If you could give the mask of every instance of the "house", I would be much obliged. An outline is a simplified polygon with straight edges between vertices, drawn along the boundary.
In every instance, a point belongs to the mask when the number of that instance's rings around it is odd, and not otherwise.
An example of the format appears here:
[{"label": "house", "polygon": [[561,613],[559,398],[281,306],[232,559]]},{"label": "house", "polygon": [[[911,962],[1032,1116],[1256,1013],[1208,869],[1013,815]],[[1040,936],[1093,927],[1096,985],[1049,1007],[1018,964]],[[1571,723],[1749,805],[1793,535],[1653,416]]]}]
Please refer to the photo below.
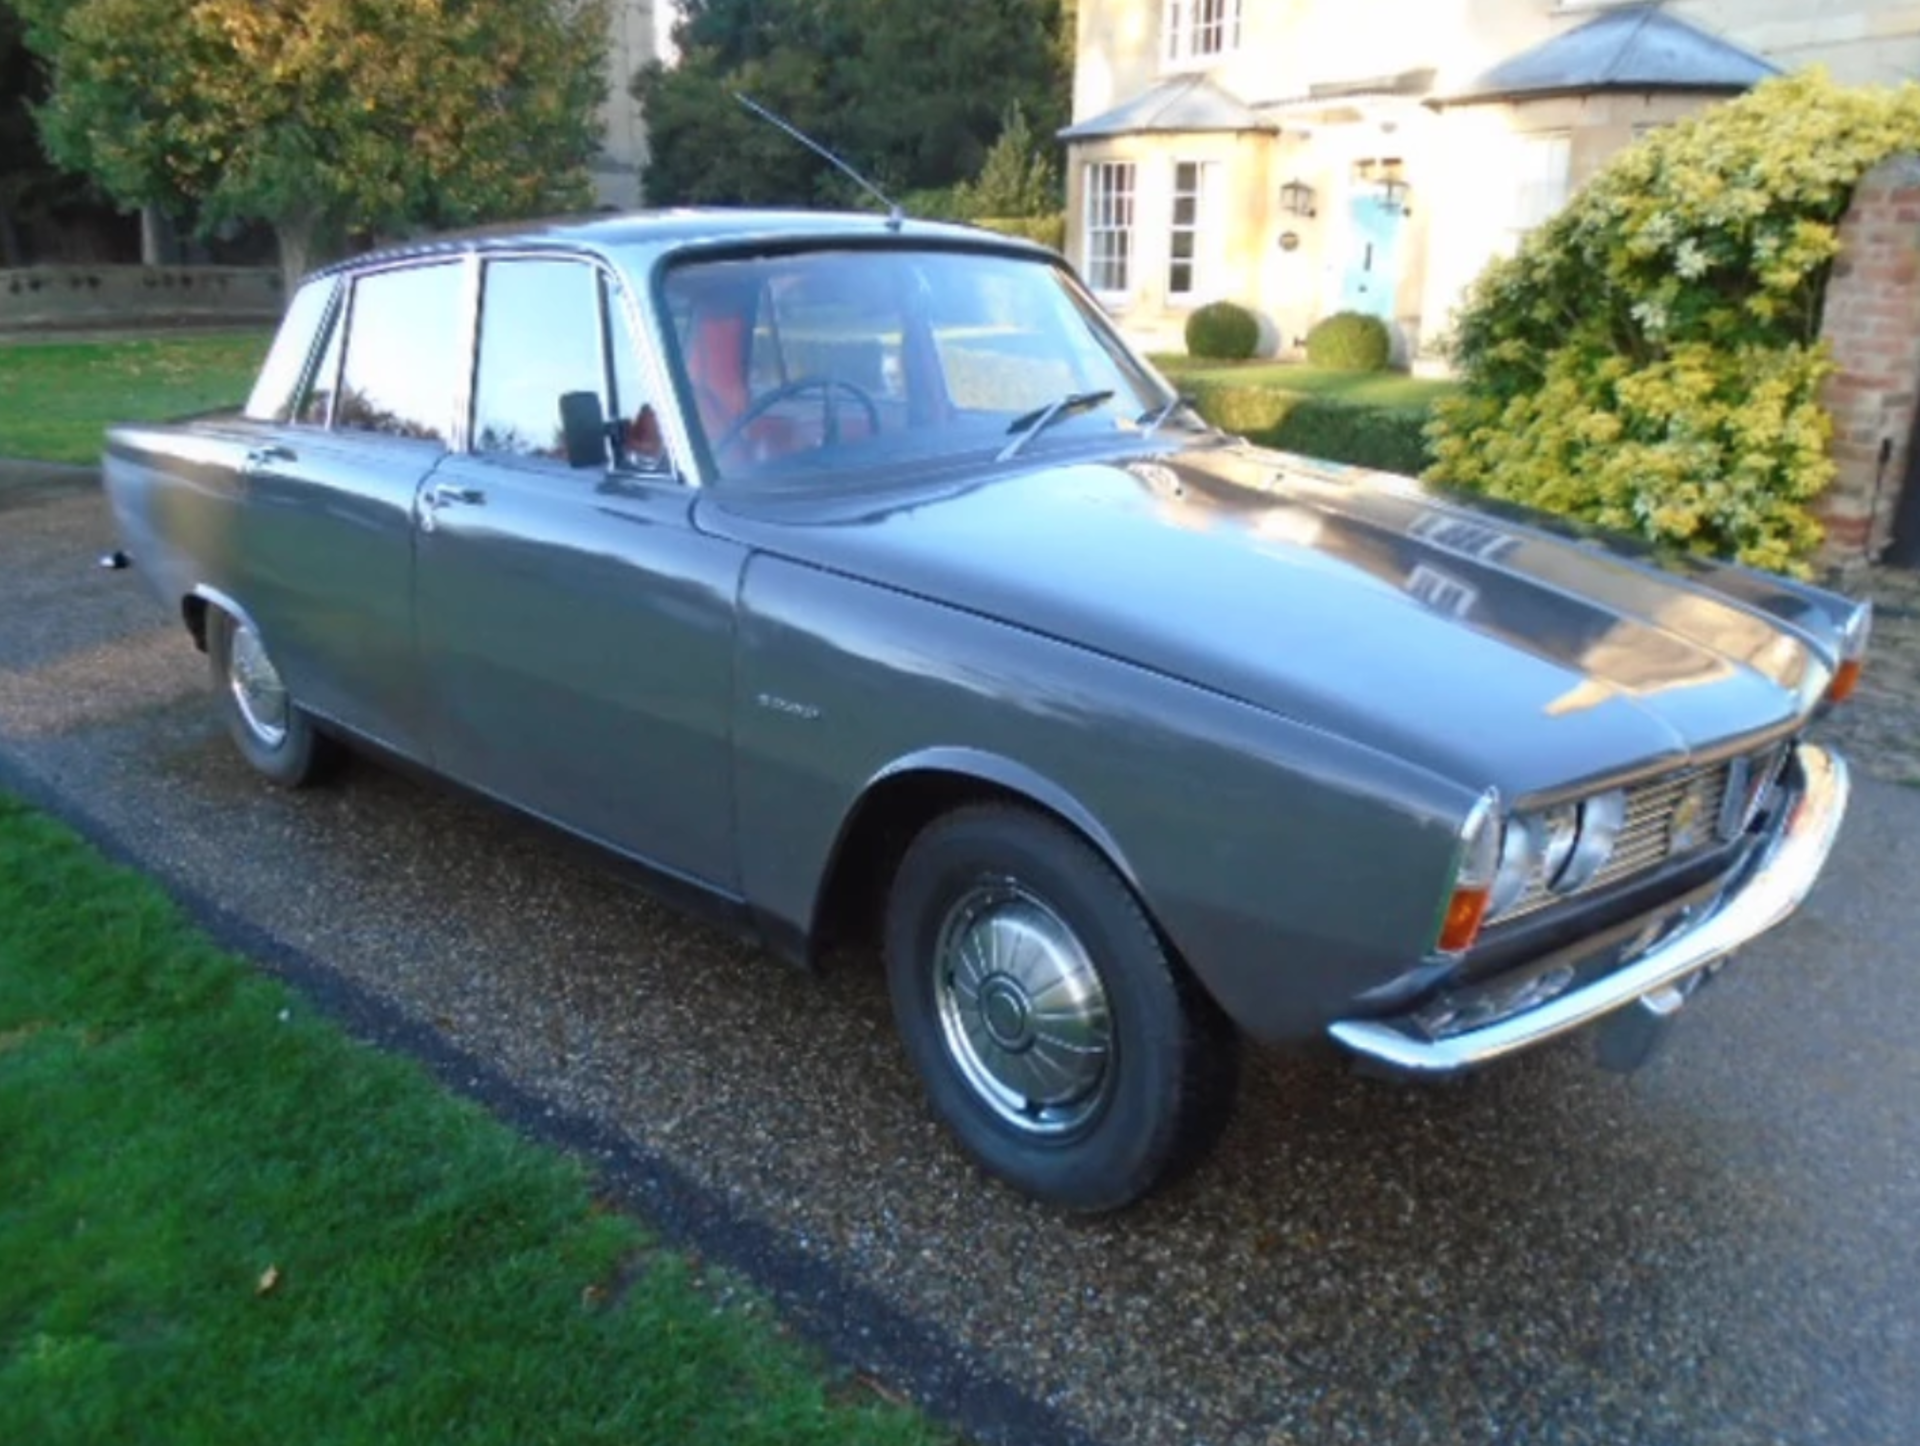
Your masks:
[{"label": "house", "polygon": [[601,150],[590,166],[598,203],[625,211],[642,205],[641,176],[647,158],[645,121],[640,103],[631,93],[631,80],[637,71],[667,50],[667,30],[672,20],[672,6],[649,0],[614,0],[610,7],[607,64],[607,95],[601,109],[603,140]]},{"label": "house", "polygon": [[1145,344],[1177,347],[1190,309],[1210,299],[1234,299],[1261,314],[1274,349],[1296,346],[1315,320],[1343,309],[1365,310],[1390,322],[1403,360],[1435,354],[1465,285],[1637,136],[1787,68],[1823,63],[1843,83],[1889,82],[1920,75],[1920,5],[1907,0],[1368,0],[1079,0],[1073,122],[1061,134],[1069,149],[1068,253],[1121,326]]}]

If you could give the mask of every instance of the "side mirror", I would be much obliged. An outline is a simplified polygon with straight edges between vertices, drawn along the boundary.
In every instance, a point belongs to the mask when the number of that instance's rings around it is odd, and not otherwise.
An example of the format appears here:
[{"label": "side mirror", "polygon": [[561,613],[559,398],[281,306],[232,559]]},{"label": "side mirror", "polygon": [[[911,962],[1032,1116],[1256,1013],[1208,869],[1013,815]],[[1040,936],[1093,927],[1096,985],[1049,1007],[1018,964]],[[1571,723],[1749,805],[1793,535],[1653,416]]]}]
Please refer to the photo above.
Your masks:
[{"label": "side mirror", "polygon": [[605,468],[609,461],[609,432],[601,398],[596,391],[578,391],[562,394],[558,400],[568,464],[574,468]]}]

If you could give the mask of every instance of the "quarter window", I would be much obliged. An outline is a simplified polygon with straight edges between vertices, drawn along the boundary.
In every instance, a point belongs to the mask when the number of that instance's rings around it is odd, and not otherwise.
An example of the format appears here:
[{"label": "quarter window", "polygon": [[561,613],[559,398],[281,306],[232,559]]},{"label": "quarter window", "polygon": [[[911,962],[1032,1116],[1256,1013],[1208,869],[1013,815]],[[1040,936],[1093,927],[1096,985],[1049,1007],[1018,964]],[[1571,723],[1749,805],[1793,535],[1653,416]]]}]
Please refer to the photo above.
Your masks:
[{"label": "quarter window", "polygon": [[661,471],[667,467],[666,445],[658,415],[641,380],[639,345],[628,322],[620,291],[605,272],[600,275],[601,305],[607,324],[607,341],[610,348],[614,393],[609,412],[620,421],[621,465],[647,471]]},{"label": "quarter window", "polygon": [[461,335],[462,267],[446,263],[364,275],[355,283],[341,386],[335,409],[335,427],[447,443],[455,405],[456,385],[463,348]]},{"label": "quarter window", "polygon": [[1135,193],[1134,187],[1135,167],[1129,162],[1093,162],[1086,167],[1085,207],[1086,267],[1088,283],[1098,293],[1119,296],[1129,292]]},{"label": "quarter window", "polygon": [[288,308],[244,410],[246,417],[268,421],[286,421],[292,410],[295,391],[306,368],[321,323],[336,286],[333,277],[308,282],[299,288]]},{"label": "quarter window", "polygon": [[1171,65],[1201,62],[1233,52],[1240,45],[1241,0],[1165,0],[1164,19],[1165,60]]},{"label": "quarter window", "polygon": [[1170,297],[1177,300],[1192,299],[1208,284],[1207,250],[1215,230],[1212,213],[1218,191],[1218,162],[1175,162],[1171,216],[1167,289]]},{"label": "quarter window", "polygon": [[561,396],[577,392],[592,392],[609,411],[596,274],[590,266],[574,261],[514,260],[487,263],[484,275],[472,443],[476,451],[565,460],[567,453],[560,408]]},{"label": "quarter window", "polygon": [[344,311],[335,314],[328,331],[328,337],[320,358],[299,398],[294,419],[301,424],[325,427],[329,425],[340,369],[342,339],[346,329]]}]

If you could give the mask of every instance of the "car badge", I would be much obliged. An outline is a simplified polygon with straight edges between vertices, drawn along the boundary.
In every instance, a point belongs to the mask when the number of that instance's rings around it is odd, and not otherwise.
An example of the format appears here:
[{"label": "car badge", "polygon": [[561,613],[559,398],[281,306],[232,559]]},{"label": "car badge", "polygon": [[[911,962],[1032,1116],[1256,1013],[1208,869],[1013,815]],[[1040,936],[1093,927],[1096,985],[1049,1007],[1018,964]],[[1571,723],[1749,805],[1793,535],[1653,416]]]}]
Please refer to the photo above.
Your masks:
[{"label": "car badge", "polygon": [[1706,809],[1705,784],[1703,780],[1691,786],[1677,803],[1669,821],[1669,854],[1677,854],[1692,848],[1702,841],[1703,828]]}]

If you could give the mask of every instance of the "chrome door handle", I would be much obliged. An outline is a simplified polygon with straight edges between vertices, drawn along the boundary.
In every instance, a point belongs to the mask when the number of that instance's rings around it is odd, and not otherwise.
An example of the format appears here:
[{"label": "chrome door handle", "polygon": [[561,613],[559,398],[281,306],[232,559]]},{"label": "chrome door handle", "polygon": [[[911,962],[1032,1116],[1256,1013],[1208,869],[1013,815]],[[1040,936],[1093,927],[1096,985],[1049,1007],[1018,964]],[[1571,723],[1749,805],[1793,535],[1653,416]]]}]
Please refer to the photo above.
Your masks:
[{"label": "chrome door handle", "polygon": [[246,452],[244,470],[250,472],[259,472],[276,463],[287,463],[297,460],[297,455],[291,448],[278,444],[268,445],[250,449]]},{"label": "chrome door handle", "polygon": [[429,489],[428,500],[430,506],[437,508],[458,505],[482,505],[485,501],[485,494],[481,489],[449,483],[436,483]]}]

